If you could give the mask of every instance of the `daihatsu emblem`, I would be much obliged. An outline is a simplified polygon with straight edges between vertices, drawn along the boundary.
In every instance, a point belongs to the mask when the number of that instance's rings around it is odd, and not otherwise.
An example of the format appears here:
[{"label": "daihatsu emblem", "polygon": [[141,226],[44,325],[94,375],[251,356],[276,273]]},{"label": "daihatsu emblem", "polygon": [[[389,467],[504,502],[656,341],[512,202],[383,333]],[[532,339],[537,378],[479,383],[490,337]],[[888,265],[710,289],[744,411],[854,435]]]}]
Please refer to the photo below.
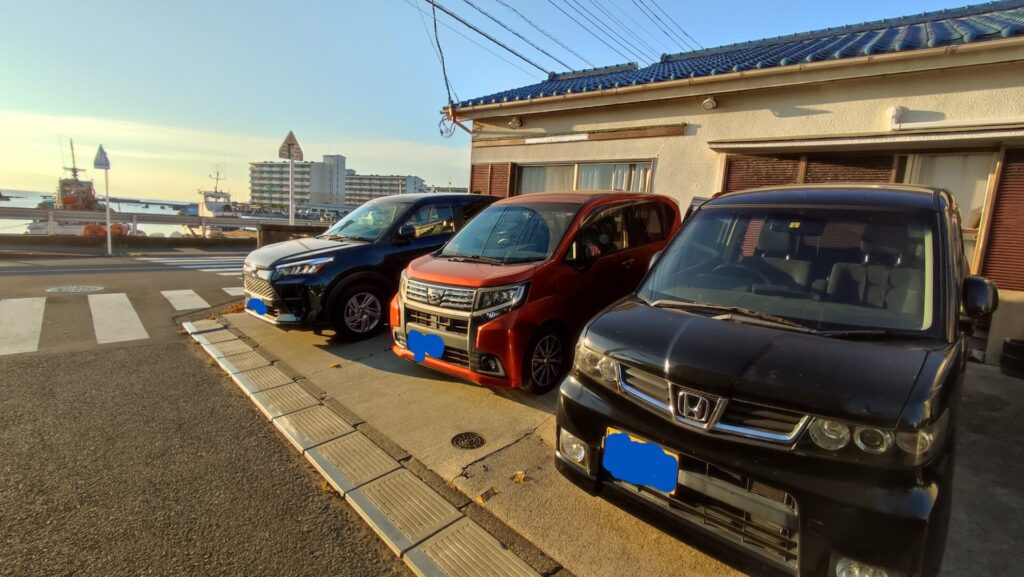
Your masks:
[{"label": "daihatsu emblem", "polygon": [[428,288],[427,295],[427,302],[432,305],[439,305],[443,299],[446,295],[446,289]]},{"label": "daihatsu emblem", "polygon": [[711,416],[711,402],[705,397],[689,392],[684,391],[679,394],[679,405],[678,409],[682,418],[701,424],[706,424]]}]

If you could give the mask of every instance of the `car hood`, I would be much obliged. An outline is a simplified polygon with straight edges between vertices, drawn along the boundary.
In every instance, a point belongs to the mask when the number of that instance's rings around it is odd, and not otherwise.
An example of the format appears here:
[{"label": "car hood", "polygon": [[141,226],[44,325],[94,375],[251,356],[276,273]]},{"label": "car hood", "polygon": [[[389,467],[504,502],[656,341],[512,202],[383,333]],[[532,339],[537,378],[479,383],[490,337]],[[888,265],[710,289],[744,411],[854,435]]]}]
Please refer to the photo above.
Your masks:
[{"label": "car hood", "polygon": [[366,245],[368,243],[361,241],[341,241],[312,237],[297,239],[267,245],[252,252],[246,257],[245,262],[261,268],[267,268],[287,262],[332,255],[340,251]]},{"label": "car hood", "polygon": [[409,271],[410,278],[418,280],[458,286],[477,287],[499,286],[528,280],[541,262],[537,262],[509,265],[494,265],[479,263],[453,261],[435,257],[431,255],[426,255],[415,260],[410,264]]},{"label": "car hood", "polygon": [[895,426],[930,350],[936,344],[908,341],[870,342],[832,338],[723,320],[674,309],[653,308],[635,300],[627,300],[593,320],[585,335],[590,347],[626,363],[663,376],[673,383],[727,398],[736,398],[809,414],[845,419],[870,425],[889,427]]}]

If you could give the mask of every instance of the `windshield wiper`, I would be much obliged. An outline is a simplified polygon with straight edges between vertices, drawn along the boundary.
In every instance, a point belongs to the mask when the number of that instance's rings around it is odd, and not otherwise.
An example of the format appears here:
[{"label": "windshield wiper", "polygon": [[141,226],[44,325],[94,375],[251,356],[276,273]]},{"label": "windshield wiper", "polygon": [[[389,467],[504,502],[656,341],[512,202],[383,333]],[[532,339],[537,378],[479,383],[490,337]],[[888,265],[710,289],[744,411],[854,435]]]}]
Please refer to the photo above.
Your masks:
[{"label": "windshield wiper", "polygon": [[506,263],[502,260],[490,257],[486,257],[481,255],[446,255],[442,254],[441,257],[456,262],[473,262],[496,265],[502,265]]},{"label": "windshield wiper", "polygon": [[810,333],[817,333],[814,329],[782,317],[745,308],[707,303],[661,299],[649,303],[652,307],[665,308],[690,309],[719,312],[727,314],[723,321],[734,316],[745,317],[756,320],[764,324]]},{"label": "windshield wiper", "polygon": [[365,242],[368,242],[368,239],[361,237],[346,235],[329,233],[325,233],[318,238],[336,239],[349,240],[353,240]]},{"label": "windshield wiper", "polygon": [[864,338],[868,339],[877,338],[910,339],[912,340],[919,339],[931,339],[931,336],[924,334],[911,333],[889,329],[857,329],[855,330],[831,330],[821,331],[817,332],[822,336],[838,338]]}]

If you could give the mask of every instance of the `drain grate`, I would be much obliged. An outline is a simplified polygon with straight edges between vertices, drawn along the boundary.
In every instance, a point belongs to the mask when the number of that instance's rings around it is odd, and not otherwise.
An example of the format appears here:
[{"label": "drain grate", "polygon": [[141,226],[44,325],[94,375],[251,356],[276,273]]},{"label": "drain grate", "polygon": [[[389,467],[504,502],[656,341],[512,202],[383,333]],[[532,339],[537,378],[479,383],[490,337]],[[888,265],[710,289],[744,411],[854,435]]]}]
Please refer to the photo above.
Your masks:
[{"label": "drain grate", "polygon": [[483,436],[474,432],[463,432],[454,436],[451,440],[452,445],[461,449],[476,449],[482,447],[486,442]]},{"label": "drain grate", "polygon": [[45,290],[45,292],[52,293],[82,293],[102,291],[104,287],[83,285],[74,285],[70,286],[64,286],[52,287]]}]

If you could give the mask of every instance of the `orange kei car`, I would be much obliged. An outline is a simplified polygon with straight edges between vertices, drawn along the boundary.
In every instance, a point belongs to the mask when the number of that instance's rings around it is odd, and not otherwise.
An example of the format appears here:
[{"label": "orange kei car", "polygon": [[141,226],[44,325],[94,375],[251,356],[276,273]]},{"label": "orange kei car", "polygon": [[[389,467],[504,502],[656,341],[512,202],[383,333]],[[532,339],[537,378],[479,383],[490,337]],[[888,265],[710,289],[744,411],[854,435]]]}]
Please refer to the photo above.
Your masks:
[{"label": "orange kei car", "polygon": [[[519,387],[534,393],[546,392],[560,383],[572,361],[575,341],[584,324],[607,305],[634,291],[647,270],[653,254],[661,250],[680,225],[680,213],[675,201],[663,196],[636,193],[578,192],[530,194],[499,201],[481,211],[440,250],[416,259],[403,272],[399,290],[390,305],[390,318],[396,355],[409,359],[420,358],[423,365],[478,384],[499,387]],[[414,354],[417,343],[428,338],[434,343],[429,353]]]}]

